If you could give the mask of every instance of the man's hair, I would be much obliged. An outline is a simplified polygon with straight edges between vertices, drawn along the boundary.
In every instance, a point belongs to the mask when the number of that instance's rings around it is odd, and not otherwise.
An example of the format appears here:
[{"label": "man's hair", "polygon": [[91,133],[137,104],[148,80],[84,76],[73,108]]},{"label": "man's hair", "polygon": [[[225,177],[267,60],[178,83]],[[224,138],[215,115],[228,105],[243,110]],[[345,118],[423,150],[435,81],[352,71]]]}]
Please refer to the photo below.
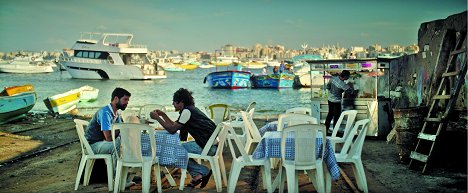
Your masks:
[{"label": "man's hair", "polygon": [[341,74],[339,75],[343,78],[349,78],[350,76],[350,72],[347,70],[343,70]]},{"label": "man's hair", "polygon": [[192,96],[192,92],[184,88],[180,88],[174,93],[173,97],[173,101],[176,102],[183,102],[185,106],[195,105],[195,104],[194,100]]},{"label": "man's hair", "polygon": [[124,96],[128,96],[130,97],[131,95],[132,94],[128,91],[122,88],[118,87],[117,88],[116,87],[112,93],[111,100],[111,101],[117,96],[119,99],[123,97]]}]

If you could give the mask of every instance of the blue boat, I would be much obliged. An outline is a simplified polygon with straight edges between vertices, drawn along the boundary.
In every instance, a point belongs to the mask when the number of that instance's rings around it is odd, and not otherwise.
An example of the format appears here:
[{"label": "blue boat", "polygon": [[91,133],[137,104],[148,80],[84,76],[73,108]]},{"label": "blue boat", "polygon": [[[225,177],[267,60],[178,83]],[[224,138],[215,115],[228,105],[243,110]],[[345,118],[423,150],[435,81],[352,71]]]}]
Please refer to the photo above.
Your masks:
[{"label": "blue boat", "polygon": [[227,70],[229,71],[220,71],[209,73],[205,78],[204,83],[208,83],[209,87],[214,88],[234,89],[243,88],[247,88],[251,86],[250,79],[252,73],[248,71]]},{"label": "blue boat", "polygon": [[293,86],[294,80],[295,75],[287,73],[276,73],[274,74],[260,74],[252,76],[252,83],[253,87],[258,88],[290,88]]},{"label": "blue boat", "polygon": [[32,109],[35,104],[37,100],[36,92],[32,91],[26,91],[28,92],[24,92],[10,96],[0,96],[0,124],[3,124],[14,120],[23,117],[28,111]]}]

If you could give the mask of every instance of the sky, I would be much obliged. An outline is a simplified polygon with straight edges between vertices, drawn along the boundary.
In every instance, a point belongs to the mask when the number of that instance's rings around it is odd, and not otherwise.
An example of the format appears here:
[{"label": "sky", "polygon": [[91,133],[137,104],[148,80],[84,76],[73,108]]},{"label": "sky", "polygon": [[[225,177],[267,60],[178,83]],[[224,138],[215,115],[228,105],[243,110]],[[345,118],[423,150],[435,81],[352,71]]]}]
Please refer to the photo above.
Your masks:
[{"label": "sky", "polygon": [[338,45],[342,47],[361,46],[365,47],[375,44],[386,46],[396,44],[405,46],[417,43],[417,34],[421,23],[442,19],[467,10],[467,0],[287,0],[237,0],[231,1],[217,0],[54,0],[0,0],[0,52],[6,52],[23,50],[38,51],[60,51],[64,48],[71,48],[82,32],[134,33],[133,44],[145,44],[151,50],[207,51],[211,53],[227,44],[250,48],[257,43],[264,45],[283,45],[288,49],[302,49],[300,45],[306,43],[310,47],[318,47],[330,45]]}]

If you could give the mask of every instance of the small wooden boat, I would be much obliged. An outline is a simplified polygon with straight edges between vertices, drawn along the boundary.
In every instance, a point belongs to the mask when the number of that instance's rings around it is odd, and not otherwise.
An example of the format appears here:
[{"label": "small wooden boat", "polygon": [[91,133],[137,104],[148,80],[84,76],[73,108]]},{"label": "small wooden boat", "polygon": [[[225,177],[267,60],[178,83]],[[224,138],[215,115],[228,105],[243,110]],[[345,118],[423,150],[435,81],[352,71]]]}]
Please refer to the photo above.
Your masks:
[{"label": "small wooden boat", "polygon": [[47,98],[43,100],[46,106],[49,110],[49,111],[53,113],[64,114],[76,108],[76,104],[79,102],[81,94],[81,90],[79,89],[74,89],[67,92],[48,97]]},{"label": "small wooden boat", "polygon": [[183,64],[175,64],[175,66],[179,67],[186,70],[193,70],[199,67],[197,66],[199,65],[185,63]]},{"label": "small wooden boat", "polygon": [[209,73],[205,78],[204,83],[208,82],[208,85],[212,88],[225,88],[229,89],[246,88],[250,87],[250,78],[252,73],[248,71],[241,71],[230,70],[226,71],[220,71]]},{"label": "small wooden boat", "polygon": [[80,87],[79,90],[81,90],[80,102],[91,102],[97,100],[99,91],[99,89],[86,85],[87,86]]},{"label": "small wooden boat", "polygon": [[252,76],[252,83],[253,87],[258,88],[290,88],[293,86],[294,80],[295,75],[286,73],[279,73],[275,74],[267,74],[269,75],[264,74],[260,74]]},{"label": "small wooden boat", "polygon": [[27,84],[25,85],[17,86],[5,87],[3,91],[0,94],[0,96],[12,96],[19,93],[31,91],[34,91],[34,89],[33,85],[29,84]]},{"label": "small wooden boat", "polygon": [[33,108],[37,100],[36,92],[32,91],[26,91],[10,96],[0,96],[0,124],[3,124],[20,118],[24,117],[27,112]]}]

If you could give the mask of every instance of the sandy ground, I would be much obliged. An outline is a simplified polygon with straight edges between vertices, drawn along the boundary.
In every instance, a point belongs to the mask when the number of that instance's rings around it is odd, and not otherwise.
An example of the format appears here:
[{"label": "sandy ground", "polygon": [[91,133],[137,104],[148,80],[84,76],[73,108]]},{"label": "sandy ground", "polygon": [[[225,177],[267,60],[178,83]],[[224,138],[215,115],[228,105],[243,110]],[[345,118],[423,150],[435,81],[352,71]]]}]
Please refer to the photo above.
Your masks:
[{"label": "sandy ground", "polygon": [[[67,143],[78,140],[74,128],[73,117],[68,116],[57,118],[41,115],[33,115],[24,120],[2,125],[0,129],[0,192],[14,193],[19,192],[73,192],[76,174],[81,154],[79,142]],[[399,163],[398,146],[394,144],[388,144],[384,141],[375,139],[366,139],[362,154],[362,159],[366,170],[369,192],[467,192],[466,153],[462,165],[446,159],[461,159],[451,156],[436,160],[429,172],[424,175],[418,170],[409,170],[407,165]],[[235,192],[267,192],[262,189],[258,168],[254,167],[243,168]],[[107,192],[107,182],[93,183],[88,186],[79,186],[78,192]],[[332,183],[332,192],[353,192],[352,188],[347,184],[342,176],[338,181]],[[315,192],[313,185],[307,181],[306,176],[302,175],[299,181],[300,192]],[[340,166],[355,185],[351,164],[340,164]],[[204,189],[195,189],[190,192],[216,192],[212,178],[210,182]],[[163,192],[180,192],[176,187],[170,187],[166,181]],[[226,168],[230,168],[231,157],[229,152],[225,152]],[[33,152],[42,150],[43,153],[30,157],[17,159]],[[141,192],[140,186],[136,185],[126,192]],[[49,151],[43,151],[59,144],[66,144],[61,147]],[[464,136],[464,147],[458,148],[466,152],[466,130]],[[177,172],[174,177],[179,184]],[[155,191],[156,187],[154,184],[150,190]],[[264,121],[256,121],[258,126]],[[185,189],[188,193],[191,189]],[[223,192],[227,191],[224,186]],[[189,182],[188,178],[185,183]]]}]

